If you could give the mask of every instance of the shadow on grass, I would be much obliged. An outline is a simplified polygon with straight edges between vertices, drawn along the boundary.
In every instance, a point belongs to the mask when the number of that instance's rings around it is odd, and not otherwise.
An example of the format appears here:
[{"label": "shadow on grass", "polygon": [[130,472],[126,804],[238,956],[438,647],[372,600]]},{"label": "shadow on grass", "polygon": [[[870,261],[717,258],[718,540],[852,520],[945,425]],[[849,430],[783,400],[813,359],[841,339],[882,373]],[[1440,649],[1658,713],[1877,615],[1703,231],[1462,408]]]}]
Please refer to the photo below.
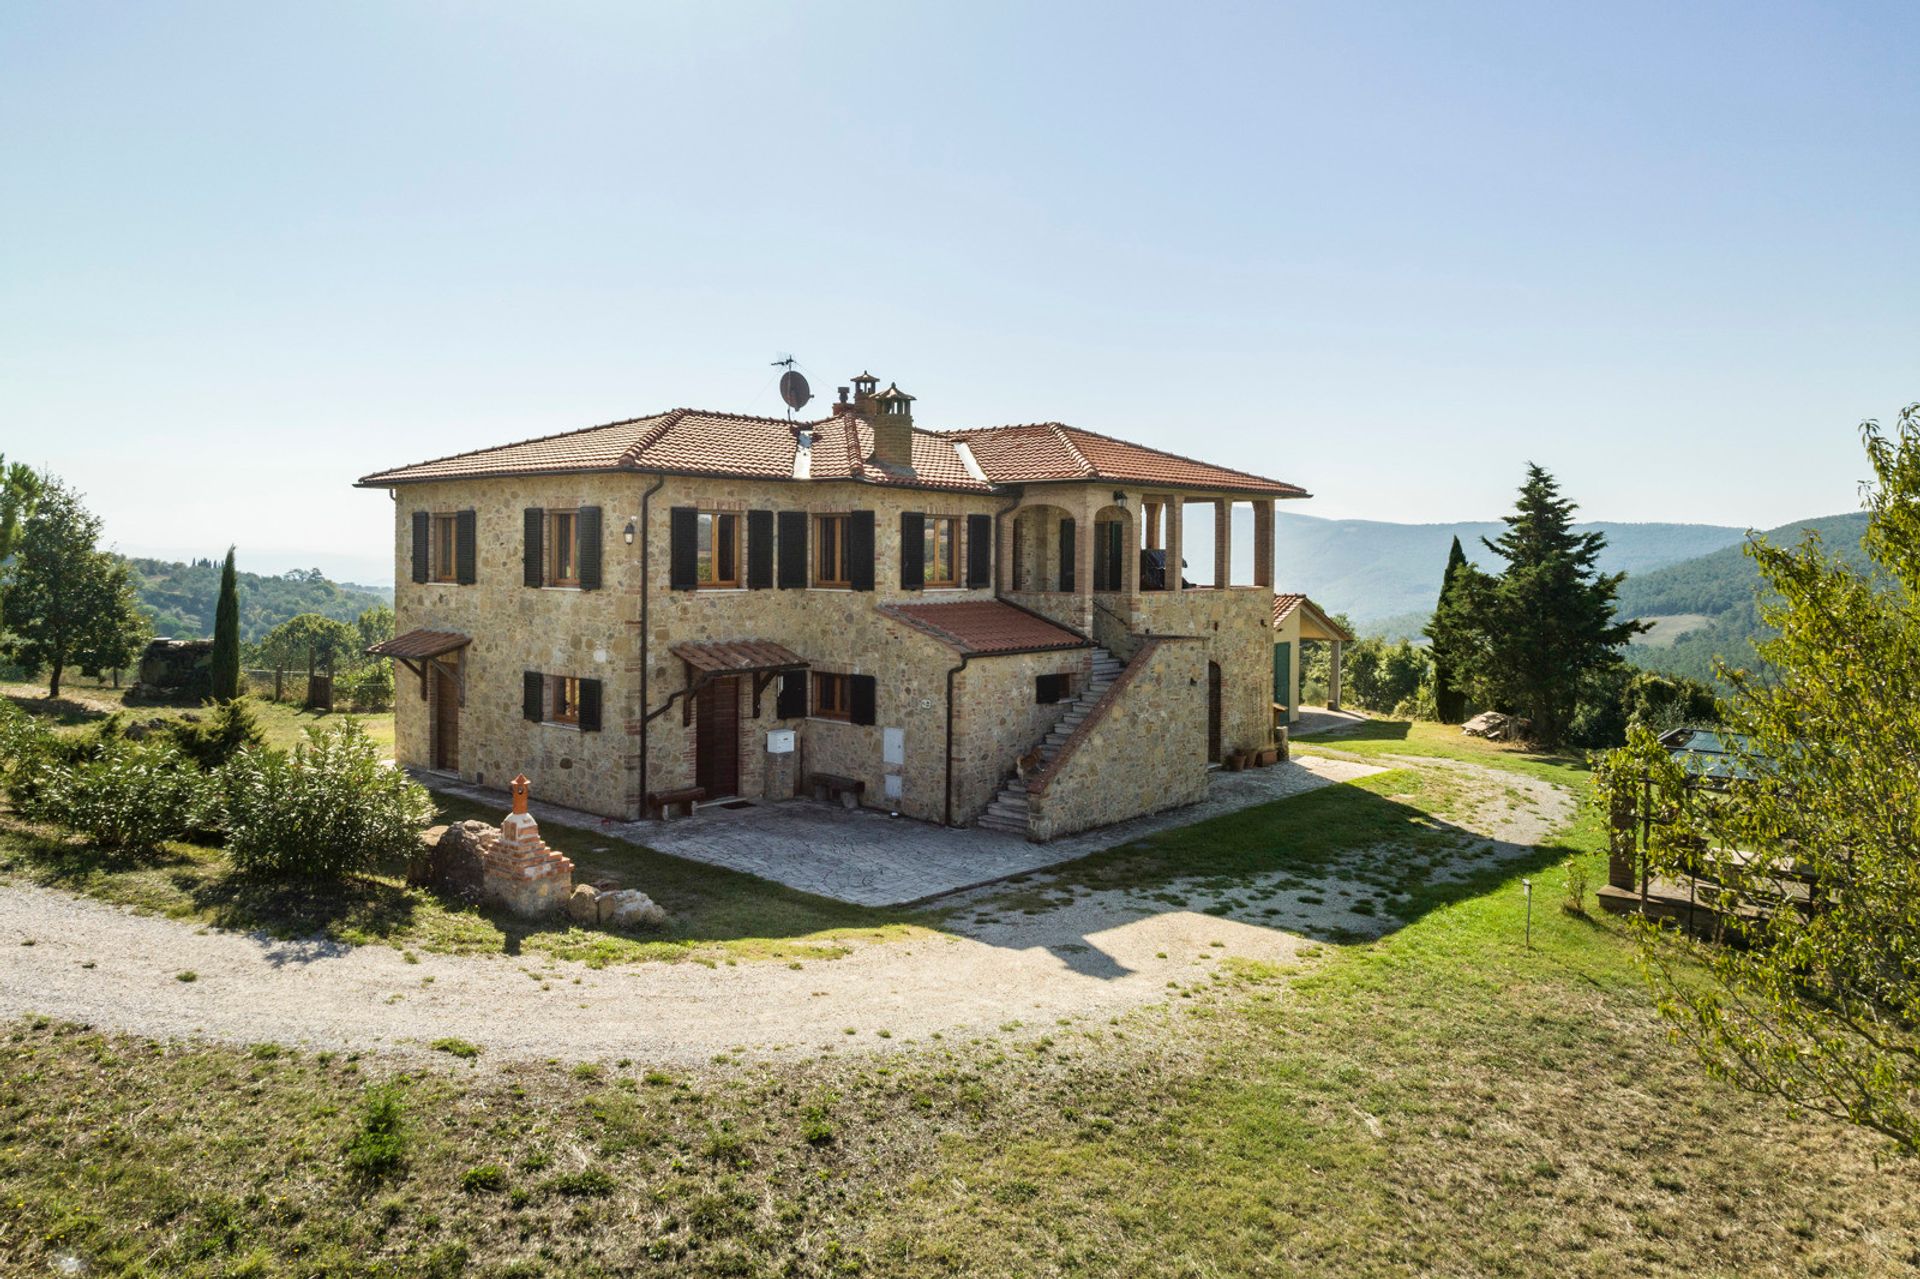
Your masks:
[{"label": "shadow on grass", "polygon": [[46,721],[57,727],[71,727],[93,723],[108,717],[114,710],[67,697],[33,696],[8,692],[5,696],[7,701],[34,718]]}]

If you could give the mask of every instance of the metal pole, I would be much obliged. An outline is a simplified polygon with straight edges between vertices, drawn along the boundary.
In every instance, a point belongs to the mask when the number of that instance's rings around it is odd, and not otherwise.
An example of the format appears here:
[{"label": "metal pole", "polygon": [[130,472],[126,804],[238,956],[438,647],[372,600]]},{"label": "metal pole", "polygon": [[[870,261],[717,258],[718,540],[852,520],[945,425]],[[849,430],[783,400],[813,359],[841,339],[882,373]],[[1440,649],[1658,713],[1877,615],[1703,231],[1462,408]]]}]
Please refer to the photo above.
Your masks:
[{"label": "metal pole", "polygon": [[1523,884],[1526,902],[1526,948],[1531,949],[1531,920],[1532,884],[1530,878],[1523,878]]}]

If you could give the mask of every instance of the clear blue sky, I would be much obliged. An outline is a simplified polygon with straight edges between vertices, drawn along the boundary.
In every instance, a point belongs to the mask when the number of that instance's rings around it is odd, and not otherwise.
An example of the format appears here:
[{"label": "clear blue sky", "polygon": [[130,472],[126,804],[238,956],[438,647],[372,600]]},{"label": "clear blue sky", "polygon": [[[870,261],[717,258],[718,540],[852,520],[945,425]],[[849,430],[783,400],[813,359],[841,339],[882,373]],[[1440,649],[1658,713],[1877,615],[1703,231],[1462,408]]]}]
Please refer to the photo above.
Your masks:
[{"label": "clear blue sky", "polygon": [[674,406],[777,412],[768,360],[791,350],[823,394],[864,365],[916,394],[925,424],[955,426],[1055,418],[1297,481],[1319,495],[1300,512],[1403,521],[1490,517],[1506,509],[1528,458],[1549,466],[1591,517],[1766,525],[1852,507],[1863,466],[1852,426],[1920,397],[1920,6],[1889,5],[871,5],[382,3],[102,5],[13,1],[0,9],[0,452],[53,469],[87,492],[122,548],[211,553],[238,540],[246,563],[384,566],[391,549],[389,502],[349,483],[377,467]]}]

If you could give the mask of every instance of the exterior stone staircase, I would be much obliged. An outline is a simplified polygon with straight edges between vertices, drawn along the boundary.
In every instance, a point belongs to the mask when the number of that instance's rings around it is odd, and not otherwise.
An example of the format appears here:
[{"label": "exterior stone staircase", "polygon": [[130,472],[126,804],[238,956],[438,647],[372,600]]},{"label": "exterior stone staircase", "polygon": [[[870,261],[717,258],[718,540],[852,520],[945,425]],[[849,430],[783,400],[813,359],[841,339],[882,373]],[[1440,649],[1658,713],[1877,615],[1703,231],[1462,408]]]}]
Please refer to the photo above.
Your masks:
[{"label": "exterior stone staircase", "polygon": [[[1124,664],[1107,649],[1095,646],[1090,677],[1081,692],[1069,702],[1067,710],[1038,745],[1040,756],[1039,769],[1043,769],[1055,759],[1073,732],[1107,692],[1124,669]],[[1029,830],[1029,805],[1025,780],[1015,773],[976,821],[980,827],[1025,837]]]}]

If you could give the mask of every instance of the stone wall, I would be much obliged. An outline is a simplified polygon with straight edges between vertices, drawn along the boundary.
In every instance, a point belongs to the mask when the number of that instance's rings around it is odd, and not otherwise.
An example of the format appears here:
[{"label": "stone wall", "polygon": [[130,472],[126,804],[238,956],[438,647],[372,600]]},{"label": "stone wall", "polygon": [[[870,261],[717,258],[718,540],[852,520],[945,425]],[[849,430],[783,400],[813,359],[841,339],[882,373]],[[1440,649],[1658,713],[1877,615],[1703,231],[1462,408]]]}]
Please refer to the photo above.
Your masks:
[{"label": "stone wall", "polygon": [[1259,586],[1173,592],[1142,592],[1134,597],[1132,611],[1135,630],[1143,635],[1184,635],[1198,637],[1207,649],[1201,676],[1204,690],[1206,660],[1222,667],[1222,753],[1263,749],[1273,744],[1271,701],[1272,677],[1272,592]]},{"label": "stone wall", "polygon": [[954,823],[972,823],[1007,782],[1019,757],[1037,745],[1069,709],[1071,699],[1044,705],[1036,700],[1035,680],[1043,674],[1073,675],[1074,695],[1083,687],[1091,668],[1091,649],[1066,651],[975,657],[956,678],[955,704]]},{"label": "stone wall", "polygon": [[1082,726],[1050,770],[1029,787],[1030,837],[1041,841],[1173,807],[1197,802],[1207,795],[1206,645],[1194,639],[1167,637],[1144,644],[1106,700]]}]

